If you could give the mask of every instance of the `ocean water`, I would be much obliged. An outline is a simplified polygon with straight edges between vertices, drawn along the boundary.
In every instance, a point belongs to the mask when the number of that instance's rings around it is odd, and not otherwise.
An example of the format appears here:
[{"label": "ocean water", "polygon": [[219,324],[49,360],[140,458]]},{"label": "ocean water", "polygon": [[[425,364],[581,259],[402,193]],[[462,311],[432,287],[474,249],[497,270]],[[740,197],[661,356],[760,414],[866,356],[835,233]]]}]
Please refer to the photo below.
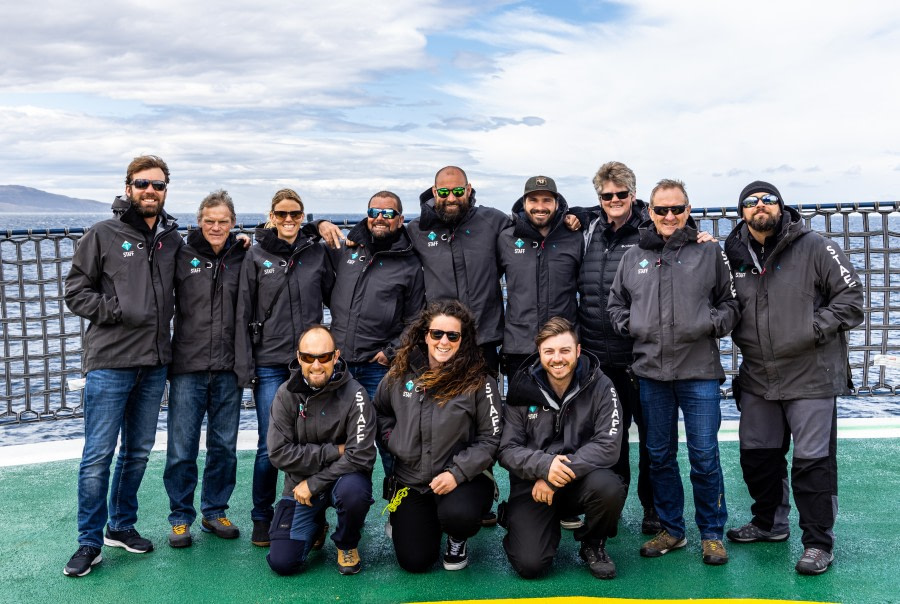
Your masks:
[{"label": "ocean water", "polygon": [[[900,282],[887,284],[879,272],[890,261],[885,249],[900,250],[900,216],[893,214],[887,224],[885,236],[878,239],[884,243],[884,249],[869,251],[866,261],[872,274],[866,276],[866,286],[876,295],[884,296],[879,306],[885,306],[892,311],[872,314],[872,324],[893,325],[900,324]],[[110,217],[111,213],[55,215],[0,213],[0,234],[29,230],[36,232],[66,228],[79,230]],[[12,424],[0,424],[0,446],[4,445],[81,437],[84,423],[79,419]],[[838,417],[863,417],[900,416],[900,397],[892,395],[842,397],[839,401]],[[888,347],[895,355],[900,348],[900,332],[892,330],[867,333],[858,330],[851,333],[851,345],[878,348],[880,337],[889,338]],[[857,249],[870,249],[861,234],[866,226],[871,231],[871,225],[863,225],[861,218],[849,219],[846,229],[850,234],[847,245]],[[266,220],[265,214],[238,214],[238,225],[249,231]],[[337,223],[354,224],[363,217],[358,214],[321,214],[314,215],[316,219],[325,218]],[[721,344],[723,365],[727,370],[736,366],[736,359],[731,358],[731,341],[726,337]],[[723,399],[721,407],[723,419],[737,419],[739,415],[732,399]],[[242,412],[241,429],[254,429],[256,425],[255,410],[249,409]],[[900,384],[900,369],[885,369],[885,383]],[[194,224],[196,216],[176,213],[175,217],[183,228]],[[853,351],[851,361],[856,368],[854,374],[858,376],[863,359],[862,352]],[[866,368],[866,373],[870,383],[878,382],[878,369]],[[67,321],[66,331],[77,330],[79,319],[71,316]],[[825,229],[824,218],[816,217],[812,227],[819,229]],[[3,246],[0,250],[4,263],[8,262],[10,250]],[[11,393],[24,392],[22,384],[13,384]],[[162,411],[160,418],[160,429],[165,430],[166,413]],[[851,254],[851,259],[861,268],[858,258]],[[16,355],[14,345],[7,355]],[[250,403],[249,391],[245,396],[245,403]],[[701,223],[701,228],[712,229],[709,225]],[[326,308],[326,321],[331,320]]]}]

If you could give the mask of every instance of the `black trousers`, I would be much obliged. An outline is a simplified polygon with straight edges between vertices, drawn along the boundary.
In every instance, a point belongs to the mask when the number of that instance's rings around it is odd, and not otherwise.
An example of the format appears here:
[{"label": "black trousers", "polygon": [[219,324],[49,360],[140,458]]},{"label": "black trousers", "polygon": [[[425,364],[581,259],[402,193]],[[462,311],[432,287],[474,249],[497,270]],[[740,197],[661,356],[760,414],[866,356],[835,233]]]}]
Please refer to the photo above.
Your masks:
[{"label": "black trousers", "polygon": [[637,425],[639,437],[638,449],[639,455],[637,489],[638,497],[644,509],[652,509],[654,504],[649,468],[650,462],[646,444],[647,440],[646,427],[643,417],[638,387],[631,380],[627,373],[625,368],[609,366],[601,366],[601,370],[611,379],[618,395],[622,414],[622,424],[625,431],[621,443],[621,449],[619,459],[612,468],[622,479],[626,486],[626,493],[631,481],[631,473],[628,431],[633,421]]},{"label": "black trousers", "polygon": [[492,480],[482,474],[473,480],[461,483],[447,495],[436,495],[430,491],[423,493],[411,488],[390,517],[393,544],[399,565],[408,572],[419,573],[429,570],[437,561],[441,552],[442,534],[446,533],[456,539],[467,539],[475,535],[481,527],[481,519],[490,508],[493,499],[494,485]]},{"label": "black trousers", "polygon": [[551,505],[535,502],[531,495],[531,489],[518,488],[506,504],[505,523],[508,531],[503,540],[503,546],[511,565],[522,578],[535,578],[546,572],[550,567],[557,552],[561,537],[560,519],[584,513],[585,517],[584,525],[573,533],[576,540],[591,543],[598,543],[617,534],[618,521],[625,502],[627,489],[619,476],[610,469],[597,469],[556,491]]},{"label": "black trousers", "polygon": [[834,540],[833,528],[837,512],[837,469],[836,452],[837,440],[836,399],[767,400],[745,391],[741,397],[741,417],[739,431],[741,468],[749,493],[754,501],[751,507],[753,524],[764,530],[783,533],[788,531],[789,493],[786,455],[793,437],[793,455],[790,480],[797,509],[804,547],[813,547],[832,552]]}]

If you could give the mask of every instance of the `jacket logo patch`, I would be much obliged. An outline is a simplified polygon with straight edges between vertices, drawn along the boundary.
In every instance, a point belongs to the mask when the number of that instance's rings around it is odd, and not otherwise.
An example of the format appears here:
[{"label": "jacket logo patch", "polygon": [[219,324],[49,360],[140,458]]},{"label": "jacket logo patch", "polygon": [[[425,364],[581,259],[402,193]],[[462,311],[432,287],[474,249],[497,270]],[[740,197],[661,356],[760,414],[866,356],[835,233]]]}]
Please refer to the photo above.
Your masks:
[{"label": "jacket logo patch", "polygon": [[355,396],[355,404],[359,410],[359,415],[356,422],[356,440],[357,444],[361,442],[365,439],[365,433],[367,424],[364,415],[365,402],[363,398],[362,391],[358,391]]},{"label": "jacket logo patch", "polygon": [[132,245],[130,242],[126,241],[124,241],[121,246],[124,250],[128,251],[131,249]]},{"label": "jacket logo patch", "polygon": [[531,420],[535,420],[538,416],[537,411],[537,406],[529,406],[528,411],[527,419]]},{"label": "jacket logo patch", "polygon": [[643,259],[639,264],[640,267],[642,268],[646,268],[649,264],[649,262],[645,259]]},{"label": "jacket logo patch", "polygon": [[427,236],[430,241],[435,241],[435,240],[437,237],[437,235],[432,231]]},{"label": "jacket logo patch", "polygon": [[838,264],[840,275],[845,284],[850,288],[859,286],[858,284],[852,277],[851,271],[843,265],[837,253],[833,247],[830,245],[825,248],[831,255],[833,260]]},{"label": "jacket logo patch", "polygon": [[493,398],[493,392],[489,383],[485,381],[485,394],[489,404],[489,417],[493,429],[492,434],[495,435],[499,435],[501,428],[501,420],[499,412],[496,407]]},{"label": "jacket logo patch", "polygon": [[639,274],[644,274],[648,273],[648,270],[649,262],[646,258],[641,260],[639,264],[640,267],[637,272]]},{"label": "jacket logo patch", "polygon": [[201,263],[195,256],[190,262],[191,265],[195,268],[197,268]]},{"label": "jacket logo patch", "polygon": [[262,263],[265,268],[271,268],[273,264],[268,260],[266,260]]},{"label": "jacket logo patch", "polygon": [[524,243],[522,239],[520,238],[514,242],[514,245],[518,248],[522,248],[524,245]]},{"label": "jacket logo patch", "polygon": [[359,256],[359,252],[353,252],[355,253],[351,254],[351,259],[356,260]]},{"label": "jacket logo patch", "polygon": [[414,382],[411,380],[409,380],[405,385],[407,391],[412,391],[414,387]]}]

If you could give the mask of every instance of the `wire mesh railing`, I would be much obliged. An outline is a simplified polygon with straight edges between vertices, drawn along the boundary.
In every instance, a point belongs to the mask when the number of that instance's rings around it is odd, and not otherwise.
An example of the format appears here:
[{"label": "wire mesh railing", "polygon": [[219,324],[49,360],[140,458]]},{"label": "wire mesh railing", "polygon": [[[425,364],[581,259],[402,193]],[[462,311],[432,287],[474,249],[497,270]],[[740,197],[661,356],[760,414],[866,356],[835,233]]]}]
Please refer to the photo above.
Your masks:
[{"label": "wire mesh railing", "polygon": [[[0,364],[4,378],[0,391],[0,425],[81,416],[82,395],[80,388],[68,390],[68,384],[81,377],[81,342],[87,323],[69,311],[64,302],[64,283],[76,244],[86,229],[25,229],[0,232]],[[858,272],[865,288],[865,322],[850,333],[850,363],[856,396],[897,395],[898,385],[896,365],[900,354],[900,201],[866,203],[806,205],[796,206],[810,227],[830,238],[843,248]],[[739,219],[732,207],[695,209],[693,215],[700,227],[723,241]],[[723,388],[723,395],[730,395],[730,377],[737,373],[739,353],[728,337],[721,341],[722,361],[729,379]],[[342,227],[349,228],[356,222],[348,220]],[[252,236],[252,227],[243,230]]]}]

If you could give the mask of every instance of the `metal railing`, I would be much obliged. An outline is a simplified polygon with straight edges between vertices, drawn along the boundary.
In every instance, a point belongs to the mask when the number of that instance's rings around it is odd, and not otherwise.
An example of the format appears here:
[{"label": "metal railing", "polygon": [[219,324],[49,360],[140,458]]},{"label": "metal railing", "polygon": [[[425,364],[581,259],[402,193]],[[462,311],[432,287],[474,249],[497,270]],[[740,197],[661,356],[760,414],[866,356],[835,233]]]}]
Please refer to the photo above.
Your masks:
[{"label": "metal railing", "polygon": [[[64,280],[68,272],[75,246],[85,229],[29,229],[0,231],[0,364],[3,380],[0,386],[0,425],[81,416],[82,390],[67,390],[67,382],[81,377],[81,341],[87,323],[69,311],[64,302]],[[900,352],[900,201],[852,204],[802,205],[797,207],[811,228],[831,238],[842,247],[856,268],[865,288],[865,322],[850,333],[851,369],[857,395],[871,396],[897,393],[898,384],[887,382],[888,370],[884,365],[872,365],[875,355],[897,356]],[[739,219],[733,208],[707,208],[694,210],[693,215],[700,227],[723,241]],[[721,341],[723,366],[730,377],[737,373],[739,354],[728,337]],[[723,389],[723,396],[730,395],[729,380]],[[239,228],[252,236],[252,227]],[[338,225],[349,229],[353,222]]]}]

